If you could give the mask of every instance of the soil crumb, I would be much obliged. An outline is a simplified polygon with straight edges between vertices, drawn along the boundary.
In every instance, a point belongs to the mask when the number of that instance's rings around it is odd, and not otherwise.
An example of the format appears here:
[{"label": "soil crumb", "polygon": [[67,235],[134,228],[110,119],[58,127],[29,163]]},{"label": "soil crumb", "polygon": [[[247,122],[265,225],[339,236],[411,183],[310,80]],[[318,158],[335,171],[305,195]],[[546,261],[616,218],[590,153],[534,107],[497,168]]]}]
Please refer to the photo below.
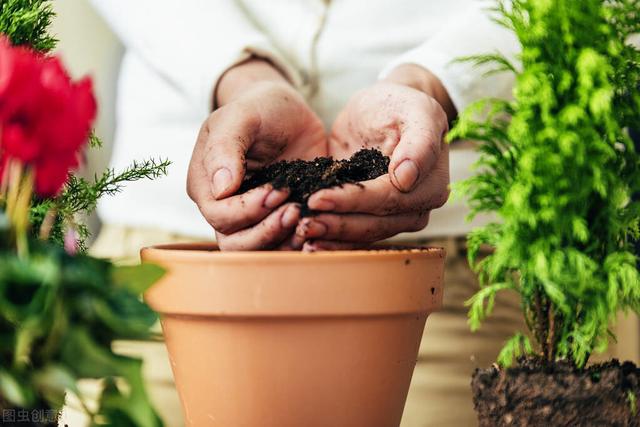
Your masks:
[{"label": "soil crumb", "polygon": [[488,369],[476,370],[472,379],[473,401],[478,417],[480,427],[536,427],[602,427],[606,426],[625,427],[640,427],[640,415],[637,401],[640,397],[640,369],[630,362],[621,363],[616,360],[579,369],[566,362],[558,362],[549,366],[534,358],[521,358],[515,366],[507,369],[501,369],[496,365]]},{"label": "soil crumb", "polygon": [[243,193],[259,186],[270,183],[275,189],[288,188],[291,194],[287,200],[302,204],[303,212],[308,212],[307,205],[308,198],[314,193],[322,189],[356,183],[373,179],[388,173],[389,158],[376,149],[363,149],[355,153],[349,160],[335,160],[330,157],[319,157],[309,161],[304,160],[280,161],[267,166],[257,171],[245,179],[238,193]]}]

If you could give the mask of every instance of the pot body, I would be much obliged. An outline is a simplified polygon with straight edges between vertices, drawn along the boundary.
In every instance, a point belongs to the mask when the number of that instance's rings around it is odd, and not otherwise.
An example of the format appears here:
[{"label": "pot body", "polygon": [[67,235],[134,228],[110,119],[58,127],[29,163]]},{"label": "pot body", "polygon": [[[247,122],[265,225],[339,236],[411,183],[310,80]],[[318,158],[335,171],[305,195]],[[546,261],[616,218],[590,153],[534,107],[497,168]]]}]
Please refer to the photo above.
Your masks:
[{"label": "pot body", "polygon": [[322,253],[264,252],[222,253],[206,245],[176,245],[142,249],[142,261],[159,264],[167,269],[167,274],[145,294],[145,300],[159,313],[186,422],[188,426],[290,427],[386,427],[399,425],[427,315],[441,307],[444,253],[441,249],[418,249],[331,252]]}]

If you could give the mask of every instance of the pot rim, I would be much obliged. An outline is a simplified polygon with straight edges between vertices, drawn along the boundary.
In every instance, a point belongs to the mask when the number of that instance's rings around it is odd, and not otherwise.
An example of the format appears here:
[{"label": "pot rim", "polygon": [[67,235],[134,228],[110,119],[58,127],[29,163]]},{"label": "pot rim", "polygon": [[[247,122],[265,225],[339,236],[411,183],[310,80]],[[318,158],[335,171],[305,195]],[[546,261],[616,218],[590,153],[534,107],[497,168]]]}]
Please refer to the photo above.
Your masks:
[{"label": "pot rim", "polygon": [[299,261],[303,258],[326,259],[344,259],[405,257],[409,255],[419,255],[423,257],[443,257],[446,253],[445,248],[414,245],[384,244],[378,244],[369,249],[325,251],[312,252],[292,251],[220,251],[215,242],[196,242],[192,243],[179,243],[155,245],[142,248],[140,252],[145,253],[147,257],[155,259],[190,260],[205,260],[209,259],[240,260],[263,258],[275,258],[281,260],[294,259]]},{"label": "pot rim", "polygon": [[373,250],[340,251],[311,253],[270,251],[266,252],[220,252],[211,242],[161,245],[141,249],[142,262],[156,263],[167,269],[167,275],[145,292],[145,298],[151,307],[164,315],[190,315],[210,317],[319,317],[401,315],[432,312],[442,305],[442,282],[445,254],[444,249],[400,246],[400,250],[384,250],[390,246],[379,246]]}]

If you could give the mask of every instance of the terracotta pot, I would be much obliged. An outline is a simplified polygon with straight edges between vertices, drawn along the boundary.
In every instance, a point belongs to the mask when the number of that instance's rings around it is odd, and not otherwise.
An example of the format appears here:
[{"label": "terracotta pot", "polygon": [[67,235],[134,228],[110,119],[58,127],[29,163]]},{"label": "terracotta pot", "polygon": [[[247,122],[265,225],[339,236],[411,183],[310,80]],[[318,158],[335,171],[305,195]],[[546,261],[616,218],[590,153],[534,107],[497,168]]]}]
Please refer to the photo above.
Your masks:
[{"label": "terracotta pot", "polygon": [[386,427],[399,425],[427,315],[441,307],[445,250],[431,248],[307,253],[287,252],[220,252],[208,244],[159,246],[142,249],[142,260],[165,266],[169,273],[145,294],[146,300],[161,316],[163,330],[179,395],[182,403],[186,424],[190,426],[311,427]]}]

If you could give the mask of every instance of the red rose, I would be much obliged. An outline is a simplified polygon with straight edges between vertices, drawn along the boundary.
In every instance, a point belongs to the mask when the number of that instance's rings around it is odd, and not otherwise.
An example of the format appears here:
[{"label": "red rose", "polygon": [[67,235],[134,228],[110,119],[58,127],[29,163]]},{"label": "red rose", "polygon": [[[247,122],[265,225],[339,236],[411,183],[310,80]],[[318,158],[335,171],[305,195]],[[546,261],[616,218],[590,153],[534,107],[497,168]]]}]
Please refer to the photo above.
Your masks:
[{"label": "red rose", "polygon": [[93,95],[91,79],[85,78],[78,82],[72,82],[58,58],[45,56],[26,48],[12,46],[6,38],[0,38],[0,166],[5,165],[8,159],[19,160],[35,172],[35,191],[42,196],[52,196],[58,193],[66,181],[70,170],[79,165],[79,152],[86,142],[96,113],[96,103]]}]

